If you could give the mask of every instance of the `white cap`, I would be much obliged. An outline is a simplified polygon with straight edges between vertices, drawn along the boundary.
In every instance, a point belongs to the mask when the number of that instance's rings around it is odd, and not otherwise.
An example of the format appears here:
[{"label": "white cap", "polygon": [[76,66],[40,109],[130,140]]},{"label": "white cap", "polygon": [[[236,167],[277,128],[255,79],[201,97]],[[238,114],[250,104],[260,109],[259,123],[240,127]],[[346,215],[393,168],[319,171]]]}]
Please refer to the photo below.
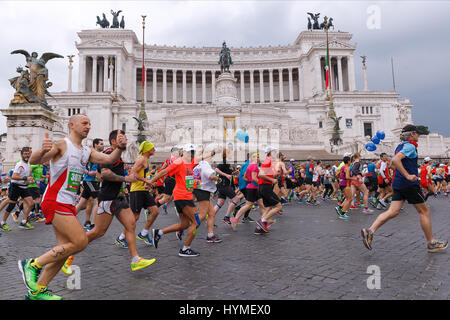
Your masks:
[{"label": "white cap", "polygon": [[277,150],[277,149],[269,145],[269,146],[266,147],[265,152],[267,154],[275,150]]},{"label": "white cap", "polygon": [[427,157],[423,160],[426,162],[428,162],[432,160],[430,157]]},{"label": "white cap", "polygon": [[351,157],[352,155],[352,153],[348,152],[347,151],[344,155],[344,157]]},{"label": "white cap", "polygon": [[440,167],[445,167],[445,164],[440,164]]},{"label": "white cap", "polygon": [[189,152],[191,151],[195,151],[195,146],[192,144],[187,144],[183,146],[183,151]]},{"label": "white cap", "polygon": [[237,165],[237,168],[241,168],[241,165]]},{"label": "white cap", "polygon": [[291,160],[290,158],[290,162],[295,162],[295,159],[292,158]]}]

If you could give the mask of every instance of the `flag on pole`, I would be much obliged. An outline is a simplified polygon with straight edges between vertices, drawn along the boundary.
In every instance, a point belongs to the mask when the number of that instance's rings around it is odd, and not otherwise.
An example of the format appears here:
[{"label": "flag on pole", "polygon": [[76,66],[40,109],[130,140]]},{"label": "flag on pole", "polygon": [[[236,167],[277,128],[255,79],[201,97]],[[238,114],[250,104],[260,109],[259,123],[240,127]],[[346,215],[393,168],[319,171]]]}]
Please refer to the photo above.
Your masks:
[{"label": "flag on pole", "polygon": [[145,76],[146,72],[144,64],[142,67],[142,75],[141,79],[142,83],[142,88],[144,88],[145,84],[145,78],[146,78]]},{"label": "flag on pole", "polygon": [[326,83],[325,85],[327,89],[329,87],[330,79],[329,61],[329,53],[328,42],[328,38],[327,40],[326,57],[326,64],[325,68],[326,72]]}]

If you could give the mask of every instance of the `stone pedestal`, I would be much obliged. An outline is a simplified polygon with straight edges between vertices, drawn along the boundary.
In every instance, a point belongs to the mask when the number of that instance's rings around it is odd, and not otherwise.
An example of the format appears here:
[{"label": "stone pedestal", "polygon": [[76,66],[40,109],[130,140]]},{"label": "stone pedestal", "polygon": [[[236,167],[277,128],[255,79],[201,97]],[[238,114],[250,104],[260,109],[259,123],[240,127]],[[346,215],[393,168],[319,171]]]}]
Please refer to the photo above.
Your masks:
[{"label": "stone pedestal", "polygon": [[224,111],[228,111],[241,112],[241,103],[237,96],[236,82],[237,82],[235,78],[233,78],[232,74],[228,72],[224,72],[217,78],[215,86],[215,98],[213,102],[218,108],[218,112]]},{"label": "stone pedestal", "polygon": [[53,132],[54,125],[59,121],[59,116],[51,111],[45,109],[38,104],[23,104],[19,105],[15,104],[6,109],[0,109],[2,113],[7,119],[7,135],[5,151],[2,156],[5,160],[3,164],[6,171],[12,168],[20,157],[20,150],[26,146],[30,147],[34,150],[40,149],[42,141],[45,135],[45,132],[49,132],[49,137],[54,139]]}]

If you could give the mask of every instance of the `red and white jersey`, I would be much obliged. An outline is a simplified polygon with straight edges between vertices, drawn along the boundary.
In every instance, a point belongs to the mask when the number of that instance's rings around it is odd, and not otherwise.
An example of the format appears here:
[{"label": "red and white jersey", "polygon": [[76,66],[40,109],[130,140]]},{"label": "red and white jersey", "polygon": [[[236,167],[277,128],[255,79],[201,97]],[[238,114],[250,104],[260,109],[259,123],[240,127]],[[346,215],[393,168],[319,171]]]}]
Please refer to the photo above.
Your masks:
[{"label": "red and white jersey", "polygon": [[[20,160],[16,165],[14,169],[13,173],[15,173],[22,177],[26,176],[30,176],[31,172],[29,163],[27,163],[22,160]],[[27,188],[27,182],[23,180],[11,180],[11,182],[17,185],[21,188]]]},{"label": "red and white jersey", "polygon": [[78,190],[83,179],[84,170],[91,154],[91,149],[85,146],[84,145],[82,150],[75,147],[69,139],[65,137],[65,140],[67,147],[65,154],[56,162],[50,160],[50,171],[49,182],[43,197],[43,201],[54,201],[65,204],[75,205]]}]

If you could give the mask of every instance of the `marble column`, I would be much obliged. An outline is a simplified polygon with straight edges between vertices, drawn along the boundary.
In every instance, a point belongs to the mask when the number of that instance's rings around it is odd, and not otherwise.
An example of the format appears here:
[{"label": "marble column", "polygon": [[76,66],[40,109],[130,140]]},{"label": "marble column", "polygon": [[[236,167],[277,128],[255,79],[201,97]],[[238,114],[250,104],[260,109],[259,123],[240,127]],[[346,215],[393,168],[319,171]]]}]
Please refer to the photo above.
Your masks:
[{"label": "marble column", "polygon": [[112,93],[114,89],[114,82],[113,84],[114,78],[114,70],[113,57],[110,57],[109,62],[109,73],[110,75],[108,83],[108,91]]},{"label": "marble column", "polygon": [[81,54],[79,54],[79,66],[78,85],[78,91],[81,92],[85,92],[86,90],[86,56]]},{"label": "marble column", "polygon": [[116,65],[117,85],[117,93],[120,94],[121,90],[122,77],[121,66],[121,58],[120,56],[116,56]]},{"label": "marble column", "polygon": [[293,101],[294,100],[293,95],[293,81],[292,68],[288,68],[289,82],[289,101]]},{"label": "marble column", "polygon": [[157,69],[153,68],[155,69],[152,69],[153,77],[153,81],[152,79],[153,85],[152,98],[152,102],[156,104],[157,102]]},{"label": "marble column", "polygon": [[212,93],[211,98],[212,96],[212,103],[215,99],[215,82],[216,78],[215,77],[216,72],[217,71],[213,70],[211,72],[212,79],[212,83],[211,87],[212,89]]},{"label": "marble column", "polygon": [[298,67],[298,77],[299,93],[299,101],[302,101],[303,99],[303,94],[304,96],[303,89],[303,82],[301,78],[302,72],[301,73],[302,68],[300,67]]},{"label": "marble column", "polygon": [[273,75],[273,69],[269,69],[269,92],[270,102],[272,103],[274,102],[274,98]]},{"label": "marble column", "polygon": [[255,103],[254,94],[254,70],[250,70],[250,103]]},{"label": "marble column", "polygon": [[265,102],[264,93],[264,83],[263,78],[264,70],[259,70],[259,78],[260,94],[260,103],[264,103]]},{"label": "marble column", "polygon": [[240,70],[240,78],[241,86],[240,84],[241,90],[241,103],[245,103],[245,87],[244,74],[244,70]]},{"label": "marble column", "polygon": [[103,92],[107,92],[108,90],[108,63],[109,57],[107,56],[103,56],[104,62],[103,71],[104,69],[103,78]]},{"label": "marble column", "polygon": [[332,58],[333,57],[329,56],[329,62],[330,82],[332,83],[330,83],[332,90],[332,91],[336,91],[336,87],[334,79],[334,70],[332,62]]},{"label": "marble column", "polygon": [[337,59],[338,77],[339,91],[344,91],[343,80],[342,63],[342,56],[338,56]]},{"label": "marble column", "polygon": [[205,104],[206,104],[206,70],[203,70],[201,71],[202,75],[202,103]]},{"label": "marble column", "polygon": [[315,64],[314,62],[316,69],[315,75],[316,73],[316,84],[317,92],[322,92],[324,89],[324,83],[322,83],[322,75],[323,71],[321,67],[321,59],[320,55],[316,55],[315,60]]},{"label": "marble column", "polygon": [[348,68],[347,72],[348,76],[348,79],[349,91],[354,91],[355,89],[355,73],[354,60],[352,55],[351,55],[347,57],[348,59],[347,68]]},{"label": "marble column", "polygon": [[93,56],[92,71],[92,92],[97,92],[97,56]]},{"label": "marble column", "polygon": [[167,69],[163,69],[163,94],[162,101],[163,103],[167,103]]},{"label": "marble column", "polygon": [[197,89],[196,86],[196,70],[192,70],[192,104],[196,104],[197,103],[196,94]]},{"label": "marble column", "polygon": [[279,101],[282,102],[284,101],[283,83],[283,69],[278,69],[279,75]]},{"label": "marble column", "polygon": [[182,100],[185,105],[187,102],[186,85],[186,70],[182,70],[182,74],[183,94]]},{"label": "marble column", "polygon": [[172,88],[173,92],[172,94],[173,98],[172,99],[172,103],[176,104],[177,102],[177,70],[172,70]]},{"label": "marble column", "polygon": [[67,91],[70,92],[72,92],[72,73],[73,67],[72,63],[73,63],[72,57],[69,58],[68,75],[68,87]]}]

